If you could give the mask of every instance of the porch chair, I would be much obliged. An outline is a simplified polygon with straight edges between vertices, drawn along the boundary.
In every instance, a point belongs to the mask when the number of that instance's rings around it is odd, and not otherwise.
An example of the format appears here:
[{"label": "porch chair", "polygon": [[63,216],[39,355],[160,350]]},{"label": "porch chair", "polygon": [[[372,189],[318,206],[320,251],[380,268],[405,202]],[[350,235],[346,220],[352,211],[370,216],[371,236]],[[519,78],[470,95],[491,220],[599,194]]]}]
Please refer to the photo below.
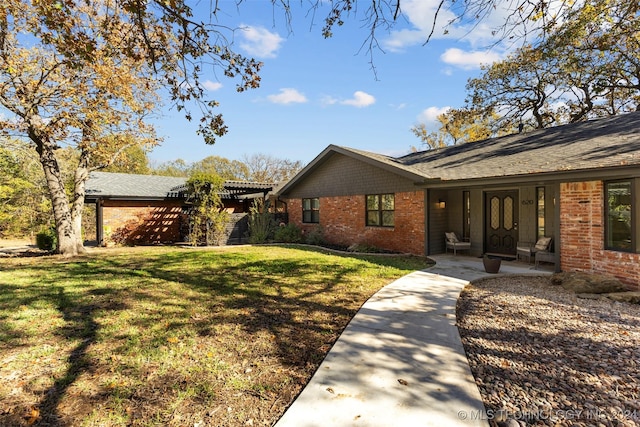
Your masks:
[{"label": "porch chair", "polygon": [[525,256],[530,264],[531,258],[533,256],[538,252],[545,253],[549,253],[552,241],[552,237],[542,237],[533,245],[529,242],[517,242],[517,248],[516,259],[525,258]]},{"label": "porch chair", "polygon": [[445,236],[446,250],[451,249],[453,250],[454,255],[457,255],[457,251],[464,250],[469,251],[471,247],[471,241],[461,241],[454,232],[445,232]]}]

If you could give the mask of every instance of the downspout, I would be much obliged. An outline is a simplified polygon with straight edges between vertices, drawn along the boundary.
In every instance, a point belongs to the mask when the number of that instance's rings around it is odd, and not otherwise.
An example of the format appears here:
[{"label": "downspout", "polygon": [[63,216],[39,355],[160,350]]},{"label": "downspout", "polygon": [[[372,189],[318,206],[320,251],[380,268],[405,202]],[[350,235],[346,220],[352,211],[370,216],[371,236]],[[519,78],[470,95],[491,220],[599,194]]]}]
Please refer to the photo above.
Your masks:
[{"label": "downspout", "polygon": [[423,189],[424,205],[424,219],[425,223],[424,238],[424,254],[427,256],[431,255],[430,250],[430,241],[429,237],[430,233],[429,234],[430,226],[430,206],[429,201],[430,197],[430,189]]},{"label": "downspout", "polygon": [[555,254],[555,262],[554,264],[556,273],[561,272],[561,266],[560,264],[561,260],[562,242],[560,237],[561,235],[561,229],[562,225],[560,221],[560,214],[561,194],[560,190],[561,184],[556,182],[553,187],[554,189],[554,220],[555,224],[553,237],[555,246],[554,250]]},{"label": "downspout", "polygon": [[103,218],[103,203],[101,198],[96,199],[96,240],[98,246],[104,246],[104,241]]}]

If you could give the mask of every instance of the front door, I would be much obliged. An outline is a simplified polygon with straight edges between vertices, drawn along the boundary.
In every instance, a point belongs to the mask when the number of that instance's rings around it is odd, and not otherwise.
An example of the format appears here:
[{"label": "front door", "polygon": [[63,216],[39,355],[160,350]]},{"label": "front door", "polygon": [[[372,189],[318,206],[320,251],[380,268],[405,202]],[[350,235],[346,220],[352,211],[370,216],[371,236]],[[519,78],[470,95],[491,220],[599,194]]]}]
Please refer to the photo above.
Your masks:
[{"label": "front door", "polygon": [[485,216],[486,220],[485,227],[485,240],[486,252],[491,253],[516,255],[516,250],[518,227],[518,211],[517,207],[518,193],[516,190],[487,192],[485,202]]}]

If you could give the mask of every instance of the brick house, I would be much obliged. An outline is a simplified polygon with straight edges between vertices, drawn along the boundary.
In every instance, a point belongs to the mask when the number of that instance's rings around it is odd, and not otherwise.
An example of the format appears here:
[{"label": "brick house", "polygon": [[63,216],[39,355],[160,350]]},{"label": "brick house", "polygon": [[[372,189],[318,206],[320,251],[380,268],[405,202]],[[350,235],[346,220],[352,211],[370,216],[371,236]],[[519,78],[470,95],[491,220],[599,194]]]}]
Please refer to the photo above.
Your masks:
[{"label": "brick house", "polygon": [[470,254],[475,257],[489,252],[513,257],[518,242],[534,242],[541,236],[553,237],[552,258],[557,270],[611,273],[631,287],[640,288],[640,112],[627,114],[411,154],[396,158],[355,149],[330,145],[276,193],[287,204],[289,219],[307,232],[319,226],[327,242],[344,245],[361,243],[401,252],[429,255],[445,253],[444,231],[454,231],[471,242]]},{"label": "brick house", "polygon": [[[186,178],[118,173],[92,172],[87,182],[85,200],[85,204],[95,204],[96,240],[100,246],[115,241],[137,244],[172,243],[186,241],[188,233],[188,204],[186,190]],[[226,209],[231,213],[231,221],[228,227],[228,244],[241,242],[247,229],[246,217],[252,202],[255,198],[263,197],[274,188],[274,184],[232,181],[226,181],[221,196]]]}]

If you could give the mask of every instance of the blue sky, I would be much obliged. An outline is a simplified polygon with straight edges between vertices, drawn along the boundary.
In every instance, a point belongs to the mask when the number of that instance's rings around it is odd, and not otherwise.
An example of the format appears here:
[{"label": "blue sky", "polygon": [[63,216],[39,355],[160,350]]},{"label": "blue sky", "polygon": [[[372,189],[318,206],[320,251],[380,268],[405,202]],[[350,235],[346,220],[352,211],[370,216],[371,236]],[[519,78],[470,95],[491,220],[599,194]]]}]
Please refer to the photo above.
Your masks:
[{"label": "blue sky", "polygon": [[[480,75],[479,63],[489,63],[502,57],[505,52],[498,47],[486,49],[491,43],[491,30],[496,26],[489,20],[472,29],[464,26],[452,27],[444,37],[439,26],[431,41],[423,46],[430,28],[436,0],[402,0],[404,15],[391,31],[381,29],[377,37],[383,51],[374,50],[375,73],[371,68],[369,52],[361,46],[369,34],[359,20],[369,2],[361,2],[361,9],[341,27],[336,28],[332,38],[324,39],[321,34],[323,13],[317,13],[314,24],[301,2],[292,0],[292,21],[289,29],[282,11],[274,10],[268,0],[246,0],[236,9],[235,0],[220,0],[219,24],[238,29],[234,34],[233,44],[239,51],[263,62],[261,88],[240,93],[236,93],[236,82],[205,68],[201,77],[206,83],[209,97],[220,102],[220,109],[229,128],[229,133],[209,147],[196,132],[197,124],[186,121],[181,113],[167,108],[155,123],[158,134],[165,139],[149,156],[153,163],[182,159],[190,163],[212,155],[239,161],[245,155],[260,153],[308,163],[331,143],[391,155],[404,155],[414,146],[421,148],[420,141],[409,129],[421,121],[433,126],[435,117],[449,107],[458,108],[464,104],[466,79]],[[445,23],[451,14],[444,10],[439,21]],[[499,23],[501,12],[490,18]],[[206,14],[209,2],[202,2]]]}]

